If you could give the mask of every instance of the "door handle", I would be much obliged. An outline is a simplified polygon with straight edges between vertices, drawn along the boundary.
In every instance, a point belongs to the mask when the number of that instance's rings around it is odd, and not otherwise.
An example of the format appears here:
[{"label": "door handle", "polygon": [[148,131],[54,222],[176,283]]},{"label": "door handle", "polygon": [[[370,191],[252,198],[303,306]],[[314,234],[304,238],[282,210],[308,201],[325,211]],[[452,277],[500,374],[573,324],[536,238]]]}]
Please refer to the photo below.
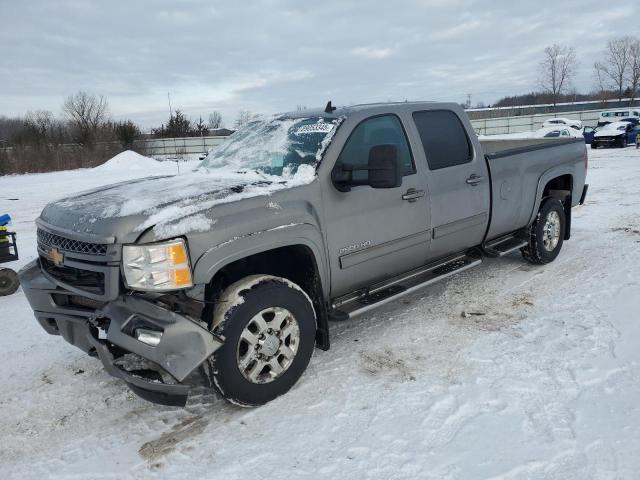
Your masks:
[{"label": "door handle", "polygon": [[485,178],[476,174],[472,174],[469,178],[466,179],[466,182],[468,185],[475,186],[482,182]]},{"label": "door handle", "polygon": [[409,188],[406,193],[402,195],[402,199],[410,202],[411,203],[416,202],[418,198],[424,197],[425,195],[425,191],[423,190],[417,190],[413,188]]}]

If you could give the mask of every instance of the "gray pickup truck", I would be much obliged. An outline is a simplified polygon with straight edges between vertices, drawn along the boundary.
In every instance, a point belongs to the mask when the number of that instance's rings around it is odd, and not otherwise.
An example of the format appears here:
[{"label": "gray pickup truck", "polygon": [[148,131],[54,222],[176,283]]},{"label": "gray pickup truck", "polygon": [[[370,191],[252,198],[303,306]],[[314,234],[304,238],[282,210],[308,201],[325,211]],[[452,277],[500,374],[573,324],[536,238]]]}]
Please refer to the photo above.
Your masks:
[{"label": "gray pickup truck", "polygon": [[554,260],[571,231],[571,208],[585,201],[587,154],[582,139],[535,139],[480,142],[463,110],[457,104],[420,102],[367,105],[290,113],[251,123],[214,149],[194,172],[173,176],[157,176],[112,185],[50,203],[37,220],[38,258],[19,272],[22,286],[42,328],[100,359],[109,373],[124,380],[139,396],[161,404],[184,405],[192,388],[215,388],[225,399],[243,406],[261,405],[288,391],[304,373],[315,347],[329,350],[330,321],[343,321],[481,263],[484,257],[498,257],[519,249],[527,261],[541,265]]}]

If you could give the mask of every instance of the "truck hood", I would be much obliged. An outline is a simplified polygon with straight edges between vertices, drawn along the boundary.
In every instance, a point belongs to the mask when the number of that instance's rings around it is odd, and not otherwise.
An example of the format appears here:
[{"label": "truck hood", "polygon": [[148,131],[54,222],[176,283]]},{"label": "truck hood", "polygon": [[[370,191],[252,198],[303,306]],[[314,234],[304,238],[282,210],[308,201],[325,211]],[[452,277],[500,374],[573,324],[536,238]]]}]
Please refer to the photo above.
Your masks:
[{"label": "truck hood", "polygon": [[315,178],[315,168],[309,165],[301,165],[293,176],[272,176],[253,171],[236,171],[200,169],[183,175],[148,177],[101,187],[53,202],[46,206],[39,218],[47,224],[65,230],[100,238],[113,242],[132,242],[144,231],[153,226],[156,238],[169,238],[197,231],[208,231],[216,222],[214,207],[220,204],[239,201],[248,198],[271,194],[276,191],[309,183]]}]

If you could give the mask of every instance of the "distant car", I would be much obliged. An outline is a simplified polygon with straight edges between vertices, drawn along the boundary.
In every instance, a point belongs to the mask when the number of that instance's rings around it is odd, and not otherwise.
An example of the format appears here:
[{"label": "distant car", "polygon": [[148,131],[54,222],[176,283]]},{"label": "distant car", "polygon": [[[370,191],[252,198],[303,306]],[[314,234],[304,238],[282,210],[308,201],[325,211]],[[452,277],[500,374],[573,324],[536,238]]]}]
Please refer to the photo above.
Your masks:
[{"label": "distant car", "polygon": [[582,137],[582,132],[572,127],[561,125],[557,125],[550,127],[544,127],[536,131],[531,134],[531,138],[578,138]]},{"label": "distant car", "polygon": [[598,125],[596,126],[601,127],[611,123],[625,120],[629,120],[631,118],[636,119],[640,121],[640,109],[636,108],[619,109],[601,112],[599,116]]},{"label": "distant car", "polygon": [[578,120],[566,118],[556,118],[545,121],[542,126],[542,127],[567,126],[571,127],[577,130],[582,130],[582,121]]},{"label": "distant car", "polygon": [[595,149],[601,146],[608,147],[615,146],[623,148],[630,144],[635,143],[636,135],[639,128],[632,122],[620,121],[618,122],[613,122],[596,129],[591,144],[591,148]]}]

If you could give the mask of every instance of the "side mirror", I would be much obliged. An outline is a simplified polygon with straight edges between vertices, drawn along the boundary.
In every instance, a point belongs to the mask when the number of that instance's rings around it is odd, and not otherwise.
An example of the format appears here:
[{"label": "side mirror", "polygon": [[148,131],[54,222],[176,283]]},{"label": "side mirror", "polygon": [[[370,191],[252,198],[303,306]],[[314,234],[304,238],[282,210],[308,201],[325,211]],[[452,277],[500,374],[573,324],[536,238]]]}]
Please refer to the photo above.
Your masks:
[{"label": "side mirror", "polygon": [[396,145],[378,145],[370,148],[368,163],[368,184],[373,188],[395,188],[401,186],[402,182],[403,168],[398,155],[398,151]]},{"label": "side mirror", "polygon": [[[374,188],[395,188],[401,186],[403,173],[403,166],[398,156],[397,146],[389,144],[375,146],[370,149],[367,166],[358,166],[347,163],[336,163],[331,173],[331,179],[336,189],[341,192],[346,192],[350,191],[352,186],[363,185],[368,185]],[[353,178],[353,171],[368,171],[367,180],[357,180]]]}]

